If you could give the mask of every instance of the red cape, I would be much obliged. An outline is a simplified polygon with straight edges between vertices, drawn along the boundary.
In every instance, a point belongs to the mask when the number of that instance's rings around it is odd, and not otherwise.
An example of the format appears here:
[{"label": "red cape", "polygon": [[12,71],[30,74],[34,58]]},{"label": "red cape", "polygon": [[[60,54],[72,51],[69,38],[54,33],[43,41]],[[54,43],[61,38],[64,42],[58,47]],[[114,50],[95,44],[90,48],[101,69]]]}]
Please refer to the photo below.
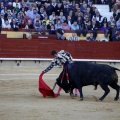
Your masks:
[{"label": "red cape", "polygon": [[39,81],[38,85],[40,86],[38,86],[39,92],[43,95],[44,99],[46,96],[56,97],[56,96],[52,89],[46,84],[42,78],[42,77],[44,73],[42,73],[39,77]]}]

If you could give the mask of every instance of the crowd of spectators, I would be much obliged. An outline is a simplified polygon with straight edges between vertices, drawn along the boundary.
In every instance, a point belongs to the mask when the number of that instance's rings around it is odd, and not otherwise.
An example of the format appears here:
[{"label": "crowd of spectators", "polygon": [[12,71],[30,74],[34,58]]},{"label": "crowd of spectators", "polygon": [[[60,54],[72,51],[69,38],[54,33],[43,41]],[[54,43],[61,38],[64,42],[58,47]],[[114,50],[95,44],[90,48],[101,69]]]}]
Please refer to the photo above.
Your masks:
[{"label": "crowd of spectators", "polygon": [[[44,30],[48,30],[49,34],[56,34],[58,35],[58,39],[63,40],[67,39],[63,36],[64,30],[75,30],[77,35],[77,36],[81,36],[82,33],[85,37],[89,29],[90,30],[92,31],[94,36],[94,40],[96,39],[97,35],[97,31],[103,31],[107,38],[109,33],[109,41],[115,41],[113,40],[119,41],[120,37],[118,33],[120,30],[120,9],[115,8],[116,1],[114,0],[103,0],[99,0],[97,1],[101,3],[99,4],[108,4],[110,8],[110,13],[112,8],[113,10],[113,16],[110,17],[110,20],[107,20],[107,17],[103,17],[95,6],[93,5],[94,1],[88,0],[83,1],[77,0],[37,0],[33,3],[31,4],[23,0],[0,0],[0,29],[5,28],[12,29],[16,31],[20,29],[28,29],[31,33],[33,29],[39,34],[42,34],[43,29]],[[112,5],[109,4],[112,3]]]}]

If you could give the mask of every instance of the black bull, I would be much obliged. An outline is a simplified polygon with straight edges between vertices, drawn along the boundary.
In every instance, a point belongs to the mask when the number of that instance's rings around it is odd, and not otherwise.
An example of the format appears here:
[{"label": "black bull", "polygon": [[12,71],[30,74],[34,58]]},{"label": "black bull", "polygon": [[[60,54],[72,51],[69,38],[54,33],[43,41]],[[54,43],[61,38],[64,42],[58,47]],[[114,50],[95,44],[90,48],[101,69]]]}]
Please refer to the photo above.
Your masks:
[{"label": "black bull", "polygon": [[118,100],[119,98],[119,90],[120,88],[118,84],[118,76],[115,70],[119,70],[119,69],[112,67],[108,65],[101,64],[97,64],[89,62],[79,62],[75,61],[77,62],[72,63],[67,66],[67,71],[69,78],[69,82],[67,79],[65,71],[63,70],[59,76],[56,81],[57,85],[59,85],[66,93],[70,92],[70,95],[73,95],[73,89],[76,88],[79,90],[80,96],[80,100],[83,100],[83,96],[82,87],[85,86],[90,85],[94,85],[95,87],[95,89],[97,89],[97,85],[100,85],[104,92],[103,96],[98,100],[100,100],[102,101],[107,95],[110,91],[110,88],[109,90],[108,85],[114,89],[116,90],[116,98],[115,96],[114,100]]}]

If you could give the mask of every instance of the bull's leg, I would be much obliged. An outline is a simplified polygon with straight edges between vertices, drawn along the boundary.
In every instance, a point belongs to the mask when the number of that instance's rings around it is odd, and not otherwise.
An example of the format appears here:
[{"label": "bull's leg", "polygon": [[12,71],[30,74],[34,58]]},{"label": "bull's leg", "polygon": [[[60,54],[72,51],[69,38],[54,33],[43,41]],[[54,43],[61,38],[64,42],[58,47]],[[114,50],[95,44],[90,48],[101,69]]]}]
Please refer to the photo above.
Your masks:
[{"label": "bull's leg", "polygon": [[80,100],[84,100],[83,99],[82,87],[78,88],[78,89],[80,93]]},{"label": "bull's leg", "polygon": [[95,87],[94,90],[97,90],[98,83],[96,81],[94,84]]},{"label": "bull's leg", "polygon": [[110,91],[110,90],[106,84],[100,84],[101,88],[105,91],[104,95],[99,99],[101,101],[107,96]]},{"label": "bull's leg", "polygon": [[73,89],[75,88],[71,88],[70,90],[70,94],[71,98],[74,98]]},{"label": "bull's leg", "polygon": [[119,98],[119,96],[120,86],[116,84],[111,84],[110,86],[114,89],[116,90],[116,98],[115,96],[114,100],[118,100]]}]

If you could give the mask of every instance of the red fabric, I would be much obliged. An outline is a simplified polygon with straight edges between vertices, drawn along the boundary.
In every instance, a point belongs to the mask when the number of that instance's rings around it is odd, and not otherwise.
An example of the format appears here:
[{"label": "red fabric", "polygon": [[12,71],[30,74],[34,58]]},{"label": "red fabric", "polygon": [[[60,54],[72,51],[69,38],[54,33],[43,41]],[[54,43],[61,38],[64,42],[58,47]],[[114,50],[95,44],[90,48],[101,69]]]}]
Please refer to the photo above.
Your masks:
[{"label": "red fabric", "polygon": [[56,97],[56,96],[52,89],[46,84],[42,78],[42,77],[44,73],[45,72],[42,72],[39,77],[39,81],[38,85],[39,83],[39,88],[38,88],[40,93],[42,94],[44,98],[47,96],[49,96]]}]

